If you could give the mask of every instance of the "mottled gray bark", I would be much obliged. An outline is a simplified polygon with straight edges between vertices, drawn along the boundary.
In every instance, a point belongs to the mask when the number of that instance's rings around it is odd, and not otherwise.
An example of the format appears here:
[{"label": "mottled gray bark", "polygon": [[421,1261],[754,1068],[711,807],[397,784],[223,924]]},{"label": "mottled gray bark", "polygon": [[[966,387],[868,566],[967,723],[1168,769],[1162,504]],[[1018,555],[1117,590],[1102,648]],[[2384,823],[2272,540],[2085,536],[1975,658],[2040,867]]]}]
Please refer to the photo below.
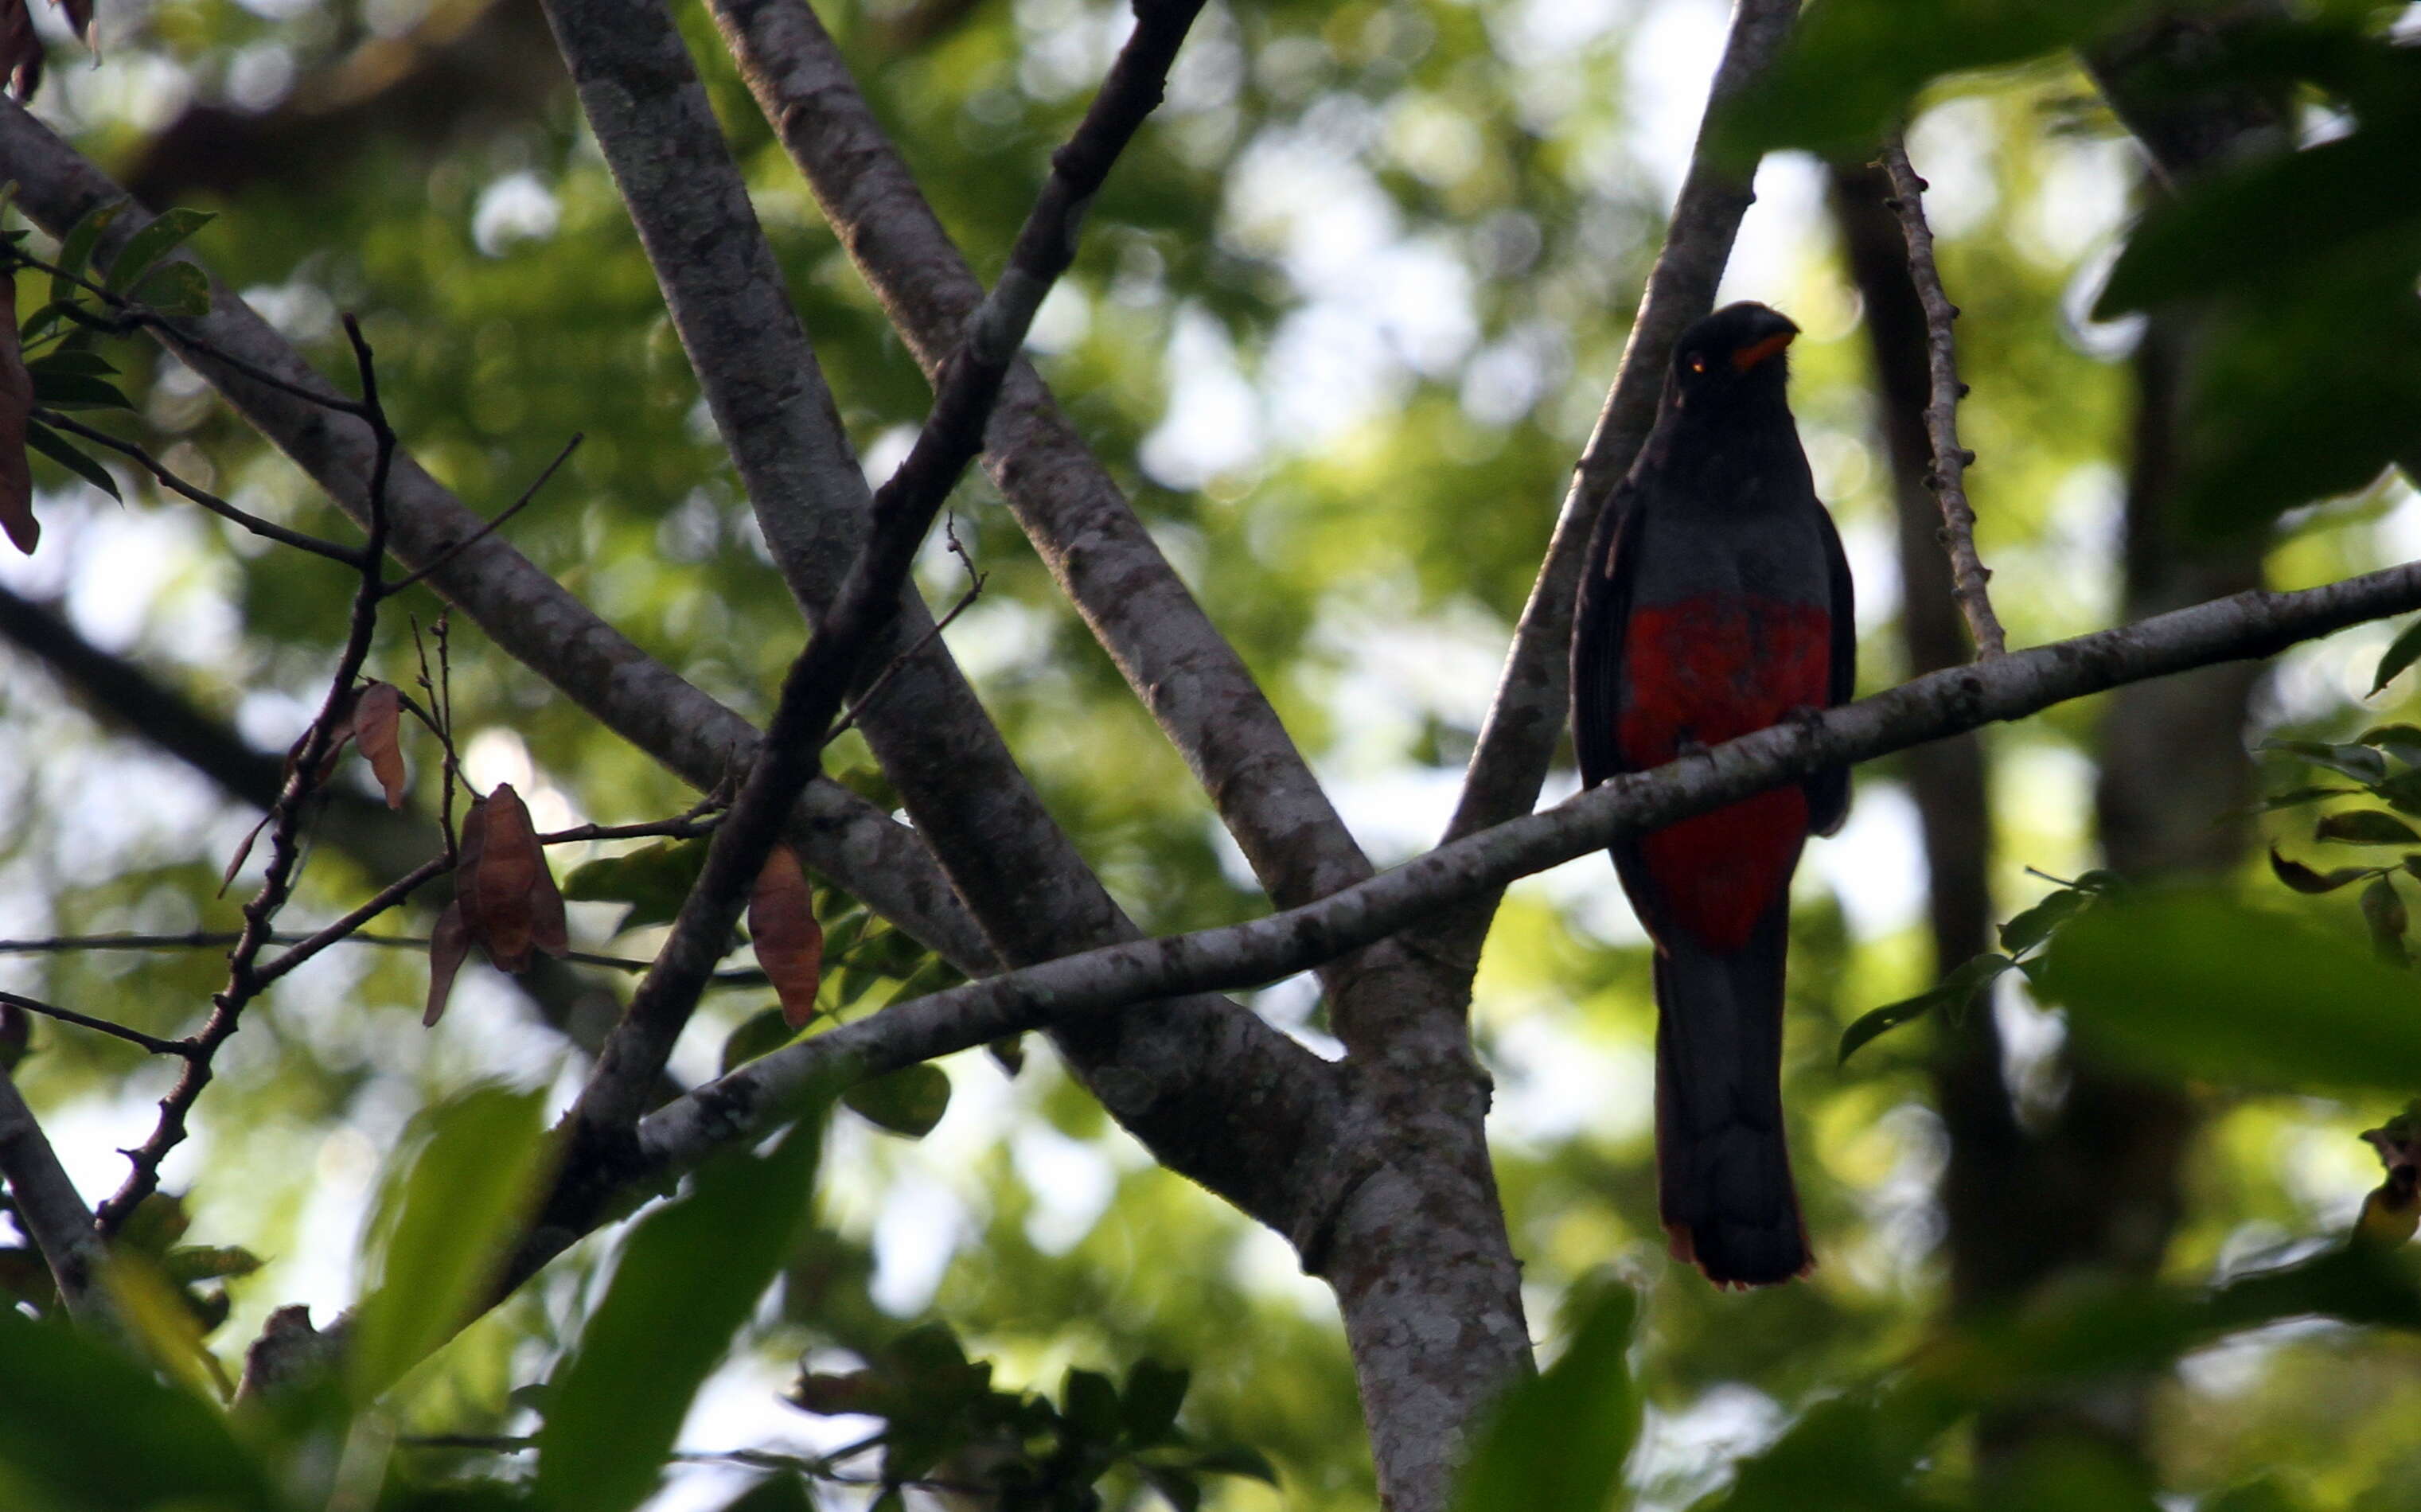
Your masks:
[{"label": "mottled gray bark", "polygon": [[[821,613],[866,537],[871,493],[840,435],[837,417],[687,53],[661,6],[649,0],[552,0],[547,11],[596,134],[646,246],[679,333],[785,579],[810,616]],[[1043,806],[943,646],[923,640],[931,617],[911,591],[869,664],[898,664],[859,725],[999,959],[1015,966],[1138,935]],[[1116,1025],[1075,1025],[1055,1037],[1079,1075],[1158,1158],[1284,1230],[1292,1224],[1294,1146],[1271,1143],[1273,1130],[1301,1141],[1314,1126],[1260,1106],[1247,1118],[1228,1086],[1286,1084],[1305,1109],[1319,1102],[1329,1067],[1242,1009],[1217,998],[1195,997]]]},{"label": "mottled gray bark", "polygon": [[[986,436],[985,467],[1055,579],[1201,783],[1271,896],[1284,905],[1305,901],[1367,877],[1371,870],[1248,670],[1175,573],[1107,472],[1097,461],[1028,362],[1013,367]],[[859,92],[830,37],[804,0],[716,0],[712,9],[753,92],[858,267],[929,379],[954,348],[984,292]]]}]

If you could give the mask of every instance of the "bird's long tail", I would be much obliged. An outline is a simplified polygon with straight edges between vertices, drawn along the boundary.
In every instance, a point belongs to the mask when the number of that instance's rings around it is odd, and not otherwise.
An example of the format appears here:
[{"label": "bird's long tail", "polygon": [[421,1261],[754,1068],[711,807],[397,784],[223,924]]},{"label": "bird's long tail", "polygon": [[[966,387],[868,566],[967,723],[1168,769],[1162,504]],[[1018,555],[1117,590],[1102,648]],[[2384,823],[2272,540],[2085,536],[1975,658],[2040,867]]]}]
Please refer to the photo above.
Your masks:
[{"label": "bird's long tail", "polygon": [[1717,1285],[1750,1286],[1784,1282],[1804,1273],[1812,1264],[1791,1174],[1783,1124],[1779,1083],[1788,910],[1787,895],[1765,912],[1742,950],[1710,952],[1678,929],[1655,960],[1655,987],[1659,1008],[1657,1100],[1661,1214],[1676,1258],[1692,1261]]}]

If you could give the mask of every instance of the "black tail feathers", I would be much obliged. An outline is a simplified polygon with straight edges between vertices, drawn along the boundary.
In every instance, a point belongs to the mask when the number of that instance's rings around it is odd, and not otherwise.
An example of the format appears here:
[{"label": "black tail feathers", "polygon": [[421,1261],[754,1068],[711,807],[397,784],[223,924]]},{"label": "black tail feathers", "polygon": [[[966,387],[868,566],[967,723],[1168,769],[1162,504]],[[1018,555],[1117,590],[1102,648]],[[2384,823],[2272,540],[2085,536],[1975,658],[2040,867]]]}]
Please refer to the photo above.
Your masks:
[{"label": "black tail feathers", "polygon": [[1780,1055],[1788,912],[1786,901],[1770,910],[1742,951],[1721,954],[1706,951],[1679,932],[1656,959],[1655,985],[1659,1009],[1657,1099],[1660,1203],[1675,1257],[1694,1263],[1718,1286],[1752,1286],[1780,1283],[1804,1274],[1813,1263],[1790,1171],[1780,1099]]}]

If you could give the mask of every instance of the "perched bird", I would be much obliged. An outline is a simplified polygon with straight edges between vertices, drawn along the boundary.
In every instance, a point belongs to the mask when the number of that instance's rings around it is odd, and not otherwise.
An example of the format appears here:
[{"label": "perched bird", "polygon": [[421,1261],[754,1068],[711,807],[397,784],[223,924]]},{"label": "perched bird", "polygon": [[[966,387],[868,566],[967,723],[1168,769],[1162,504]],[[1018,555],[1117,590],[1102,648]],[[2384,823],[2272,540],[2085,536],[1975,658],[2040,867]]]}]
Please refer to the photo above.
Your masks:
[{"label": "perched bird", "polygon": [[[1744,302],[1695,322],[1678,341],[1655,427],[1598,526],[1584,571],[1572,652],[1574,736],[1585,784],[1649,768],[1850,697],[1855,674],[1851,581],[1834,523],[1817,496],[1786,396],[1787,350],[1798,327],[1772,308]],[[1848,771],[1838,769],[1615,844],[1610,851],[1626,892],[1656,944],[1658,1167],[1661,1211],[1673,1252],[1720,1285],[1748,1286],[1791,1280],[1812,1264],[1790,1172],[1780,1103],[1780,1059],[1789,882],[1806,835],[1835,831],[1848,810]]]}]

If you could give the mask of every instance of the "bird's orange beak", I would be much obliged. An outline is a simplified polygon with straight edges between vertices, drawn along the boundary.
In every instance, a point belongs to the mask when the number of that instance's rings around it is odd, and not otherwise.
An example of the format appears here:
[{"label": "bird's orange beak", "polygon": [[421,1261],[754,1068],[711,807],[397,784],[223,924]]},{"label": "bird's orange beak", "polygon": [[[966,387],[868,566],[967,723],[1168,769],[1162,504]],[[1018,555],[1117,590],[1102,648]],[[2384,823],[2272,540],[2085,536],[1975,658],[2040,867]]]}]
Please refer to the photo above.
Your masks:
[{"label": "bird's orange beak", "polygon": [[1759,364],[1780,352],[1791,343],[1797,333],[1793,330],[1786,330],[1736,351],[1730,359],[1736,371],[1745,373]]}]

